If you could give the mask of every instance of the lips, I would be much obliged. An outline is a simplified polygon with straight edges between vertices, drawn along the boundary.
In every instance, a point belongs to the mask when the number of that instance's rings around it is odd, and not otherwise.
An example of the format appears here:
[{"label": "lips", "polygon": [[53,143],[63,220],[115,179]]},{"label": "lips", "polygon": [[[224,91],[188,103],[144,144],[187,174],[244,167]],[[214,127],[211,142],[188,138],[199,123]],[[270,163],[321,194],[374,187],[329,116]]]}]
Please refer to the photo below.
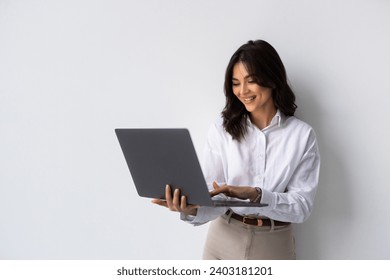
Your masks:
[{"label": "lips", "polygon": [[256,96],[252,96],[252,97],[245,98],[242,100],[246,103],[248,103],[252,101],[256,98]]}]

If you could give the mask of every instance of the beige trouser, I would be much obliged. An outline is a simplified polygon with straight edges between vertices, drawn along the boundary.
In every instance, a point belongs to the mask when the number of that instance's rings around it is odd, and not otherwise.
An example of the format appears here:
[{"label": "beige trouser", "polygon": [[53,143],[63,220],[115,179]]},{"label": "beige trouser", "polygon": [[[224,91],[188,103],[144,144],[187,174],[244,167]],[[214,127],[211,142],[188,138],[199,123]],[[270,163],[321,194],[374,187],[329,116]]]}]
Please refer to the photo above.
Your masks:
[{"label": "beige trouser", "polygon": [[281,226],[268,226],[260,227],[248,225],[224,215],[218,218],[211,223],[206,241],[203,255],[203,259],[208,260],[235,260],[266,259],[270,260],[275,259],[280,259],[285,260],[292,259],[296,259],[295,252],[295,244],[291,225]]}]

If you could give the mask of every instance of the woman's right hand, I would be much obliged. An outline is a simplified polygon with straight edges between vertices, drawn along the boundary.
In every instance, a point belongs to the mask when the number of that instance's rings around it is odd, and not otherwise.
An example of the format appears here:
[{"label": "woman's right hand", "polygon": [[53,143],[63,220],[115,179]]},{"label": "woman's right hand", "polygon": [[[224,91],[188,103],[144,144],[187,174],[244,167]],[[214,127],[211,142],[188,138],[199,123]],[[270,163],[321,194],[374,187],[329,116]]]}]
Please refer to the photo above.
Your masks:
[{"label": "woman's right hand", "polygon": [[197,213],[197,208],[199,208],[199,205],[195,205],[187,204],[187,201],[186,196],[180,194],[180,189],[175,189],[172,197],[172,191],[170,186],[166,184],[165,195],[165,200],[158,199],[154,199],[153,198],[152,203],[162,206],[163,206],[173,211],[182,213],[186,215],[191,215],[195,216]]}]

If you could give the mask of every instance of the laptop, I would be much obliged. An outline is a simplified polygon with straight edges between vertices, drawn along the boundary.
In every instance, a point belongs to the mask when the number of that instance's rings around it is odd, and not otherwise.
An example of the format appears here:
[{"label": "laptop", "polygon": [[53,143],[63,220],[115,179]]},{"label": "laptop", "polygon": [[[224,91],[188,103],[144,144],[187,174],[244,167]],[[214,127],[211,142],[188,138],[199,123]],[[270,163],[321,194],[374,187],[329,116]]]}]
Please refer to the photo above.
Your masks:
[{"label": "laptop", "polygon": [[267,205],[251,202],[247,200],[233,199],[222,200],[211,197],[192,141],[188,129],[115,129],[116,134],[139,196],[143,197],[165,199],[165,188],[166,184],[170,185],[172,190],[178,188],[181,190],[181,194],[187,196],[187,203],[201,206],[216,207],[222,206],[227,207],[262,207]]}]

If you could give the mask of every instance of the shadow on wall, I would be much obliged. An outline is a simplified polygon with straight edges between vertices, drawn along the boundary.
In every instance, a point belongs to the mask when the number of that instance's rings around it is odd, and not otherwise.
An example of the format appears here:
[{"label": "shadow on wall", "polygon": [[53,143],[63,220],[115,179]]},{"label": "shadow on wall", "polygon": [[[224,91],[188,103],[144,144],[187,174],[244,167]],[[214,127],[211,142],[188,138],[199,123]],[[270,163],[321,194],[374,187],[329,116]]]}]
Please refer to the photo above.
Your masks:
[{"label": "shadow on wall", "polygon": [[[337,147],[339,139],[335,136],[332,130],[332,124],[327,122],[327,118],[326,114],[330,112],[326,110],[324,106],[330,106],[330,104],[320,104],[319,99],[320,90],[310,84],[293,84],[293,89],[296,94],[298,108],[296,116],[308,123],[315,129],[321,156],[321,166],[319,184],[312,214],[306,222],[302,224],[295,225],[296,250],[298,259],[338,259],[343,257],[338,252],[341,244],[348,241],[340,233],[339,229],[342,229],[350,218],[351,203],[348,189],[349,183],[345,171],[345,161],[337,153]],[[333,244],[335,246],[329,249],[329,244]],[[308,80],[301,77],[300,81]],[[327,251],[323,251],[325,247]]]}]

